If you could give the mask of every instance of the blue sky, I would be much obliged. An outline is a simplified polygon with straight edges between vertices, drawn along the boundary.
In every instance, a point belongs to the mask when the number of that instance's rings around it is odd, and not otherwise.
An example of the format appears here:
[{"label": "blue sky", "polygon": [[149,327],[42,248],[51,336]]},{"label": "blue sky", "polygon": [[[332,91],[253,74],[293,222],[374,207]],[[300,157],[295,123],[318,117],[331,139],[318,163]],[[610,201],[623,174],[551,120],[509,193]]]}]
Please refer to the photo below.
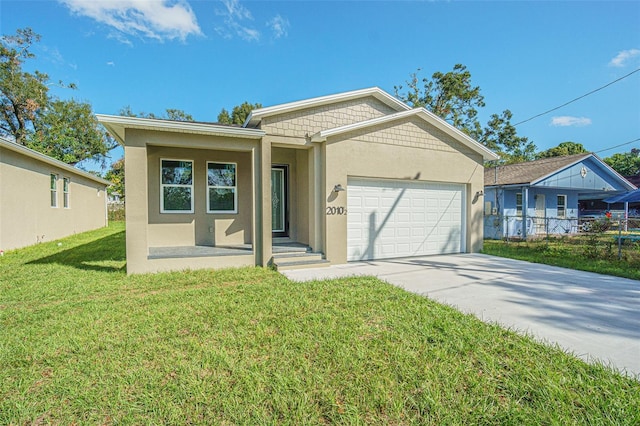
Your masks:
[{"label": "blue sky", "polygon": [[[267,106],[372,86],[377,86],[393,94],[394,86],[403,84],[418,68],[424,78],[436,71],[447,72],[458,62],[467,66],[485,98],[486,106],[479,113],[484,125],[491,114],[511,109],[514,124],[564,103],[615,80],[640,68],[640,1],[574,2],[341,1],[143,0],[2,0],[0,7],[0,27],[2,34],[13,34],[17,28],[30,27],[42,36],[42,40],[33,50],[37,57],[27,68],[47,72],[52,80],[78,84],[76,92],[51,86],[56,95],[90,102],[96,113],[115,114],[127,104],[134,111],[161,113],[167,108],[183,109],[200,121],[215,121],[220,110],[247,101]],[[533,140],[541,151],[568,140],[582,143],[588,149],[596,152],[640,138],[640,71],[617,83],[558,110],[517,126],[518,133]],[[640,146],[638,141],[598,154],[604,157]],[[117,160],[123,153],[117,149],[111,156]]]}]

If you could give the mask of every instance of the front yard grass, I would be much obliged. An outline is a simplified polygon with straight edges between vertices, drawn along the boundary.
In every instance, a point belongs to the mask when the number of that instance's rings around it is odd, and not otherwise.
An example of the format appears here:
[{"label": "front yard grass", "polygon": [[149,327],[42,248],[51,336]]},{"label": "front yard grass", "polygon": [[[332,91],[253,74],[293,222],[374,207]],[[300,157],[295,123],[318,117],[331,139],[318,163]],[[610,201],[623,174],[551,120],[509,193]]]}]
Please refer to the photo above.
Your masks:
[{"label": "front yard grass", "polygon": [[529,424],[640,424],[640,382],[600,365],[588,365],[577,358],[429,300],[371,278],[352,278],[295,284],[272,270],[253,268],[125,276],[124,226],[117,222],[106,229],[7,253],[0,260],[0,424]]},{"label": "front yard grass", "polygon": [[622,257],[618,260],[618,246],[615,237],[618,233],[605,233],[601,234],[520,241],[485,240],[482,252],[486,254],[551,265],[633,279],[640,280],[640,242],[625,241],[622,247]]}]

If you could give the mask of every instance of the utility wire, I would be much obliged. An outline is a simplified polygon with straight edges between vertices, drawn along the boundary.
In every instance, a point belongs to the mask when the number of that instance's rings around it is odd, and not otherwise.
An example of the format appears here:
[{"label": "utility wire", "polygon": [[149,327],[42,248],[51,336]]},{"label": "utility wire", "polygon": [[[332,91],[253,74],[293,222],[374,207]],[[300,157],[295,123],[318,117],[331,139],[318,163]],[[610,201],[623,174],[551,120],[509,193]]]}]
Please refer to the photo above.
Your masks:
[{"label": "utility wire", "polygon": [[622,146],[631,144],[635,142],[640,141],[640,138],[639,138],[634,139],[634,140],[620,144],[615,146],[597,151],[593,152],[596,153],[598,153],[614,149]]},{"label": "utility wire", "polygon": [[597,92],[607,87],[628,77],[635,73],[640,71],[640,67],[630,73],[611,82],[605,85],[576,98],[557,107],[553,108],[542,113],[536,115],[527,119],[514,124],[514,127],[524,123],[559,109],[585,97]]}]

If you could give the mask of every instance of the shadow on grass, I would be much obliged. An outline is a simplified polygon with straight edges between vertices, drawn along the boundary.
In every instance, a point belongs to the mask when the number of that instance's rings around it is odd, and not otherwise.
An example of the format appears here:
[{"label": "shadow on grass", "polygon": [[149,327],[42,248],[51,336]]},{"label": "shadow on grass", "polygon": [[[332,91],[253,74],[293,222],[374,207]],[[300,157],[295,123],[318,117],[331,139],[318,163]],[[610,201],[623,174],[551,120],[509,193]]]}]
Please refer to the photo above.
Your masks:
[{"label": "shadow on grass", "polygon": [[126,258],[125,245],[125,230],[79,246],[64,250],[52,255],[47,256],[27,263],[30,264],[56,264],[68,266],[83,270],[106,272],[120,272],[124,271],[126,266],[125,262]]}]

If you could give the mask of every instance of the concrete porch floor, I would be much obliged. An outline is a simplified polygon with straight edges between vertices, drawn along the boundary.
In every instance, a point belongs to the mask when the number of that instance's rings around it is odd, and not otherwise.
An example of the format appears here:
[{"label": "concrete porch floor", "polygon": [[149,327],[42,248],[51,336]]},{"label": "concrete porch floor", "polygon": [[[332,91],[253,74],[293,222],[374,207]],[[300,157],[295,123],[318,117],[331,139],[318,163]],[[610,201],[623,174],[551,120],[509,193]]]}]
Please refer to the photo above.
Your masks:
[{"label": "concrete porch floor", "polygon": [[[148,259],[188,258],[191,257],[208,257],[249,255],[253,254],[253,244],[240,244],[242,245],[224,246],[207,246],[203,245],[187,246],[157,247],[149,247]],[[272,244],[272,252],[275,254],[297,252],[305,252],[309,251],[309,247],[305,244],[294,242],[278,242]]]}]

